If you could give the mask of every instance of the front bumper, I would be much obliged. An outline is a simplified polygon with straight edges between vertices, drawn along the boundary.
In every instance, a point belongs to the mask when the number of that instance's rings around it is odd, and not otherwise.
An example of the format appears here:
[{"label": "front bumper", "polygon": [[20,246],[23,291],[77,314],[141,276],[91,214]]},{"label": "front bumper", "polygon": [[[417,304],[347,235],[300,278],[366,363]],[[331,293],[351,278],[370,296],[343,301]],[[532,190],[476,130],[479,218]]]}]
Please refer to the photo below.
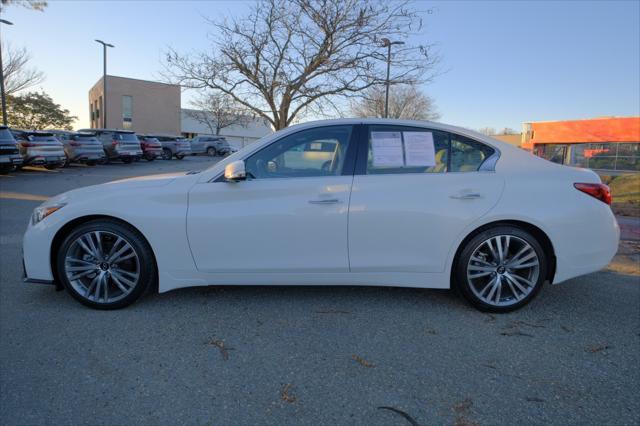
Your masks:
[{"label": "front bumper", "polygon": [[23,160],[21,156],[18,154],[13,154],[11,155],[4,155],[0,156],[0,166],[6,166],[13,165],[18,166],[23,164]]}]

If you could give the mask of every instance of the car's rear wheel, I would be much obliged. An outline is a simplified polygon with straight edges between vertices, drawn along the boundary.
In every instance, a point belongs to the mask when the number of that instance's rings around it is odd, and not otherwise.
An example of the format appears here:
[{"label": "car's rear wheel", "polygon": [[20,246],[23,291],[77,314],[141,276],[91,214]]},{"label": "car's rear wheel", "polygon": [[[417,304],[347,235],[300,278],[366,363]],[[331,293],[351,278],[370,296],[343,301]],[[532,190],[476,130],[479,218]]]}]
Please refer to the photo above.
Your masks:
[{"label": "car's rear wheel", "polygon": [[43,167],[48,170],[53,170],[57,169],[61,167],[64,167],[64,163],[60,164],[47,164]]},{"label": "car's rear wheel", "polygon": [[186,156],[183,154],[176,154],[176,158],[179,160],[181,160]]},{"label": "car's rear wheel", "polygon": [[123,163],[129,164],[133,162],[135,160],[131,157],[122,157],[121,159]]},{"label": "car's rear wheel", "polygon": [[145,159],[150,162],[150,161],[154,161],[155,160],[155,156],[151,154],[147,154],[146,156],[145,154]]},{"label": "car's rear wheel", "polygon": [[207,151],[207,155],[211,157],[215,157],[217,154],[217,152],[215,148],[213,147],[208,147],[206,153]]},{"label": "car's rear wheel", "polygon": [[162,157],[165,160],[171,160],[173,155],[172,154],[171,150],[167,148],[163,148]]},{"label": "car's rear wheel", "polygon": [[547,256],[535,237],[523,229],[513,226],[498,226],[483,231],[468,241],[457,259],[454,274],[455,282],[458,289],[469,302],[480,310],[494,312],[508,312],[519,308],[530,302],[540,290],[547,276]]},{"label": "car's rear wheel", "polygon": [[139,232],[127,225],[111,220],[94,220],[78,226],[65,238],[58,251],[56,260],[60,281],[75,299],[87,306],[99,309],[118,309],[129,305],[137,300],[156,280],[156,270],[152,250]]}]

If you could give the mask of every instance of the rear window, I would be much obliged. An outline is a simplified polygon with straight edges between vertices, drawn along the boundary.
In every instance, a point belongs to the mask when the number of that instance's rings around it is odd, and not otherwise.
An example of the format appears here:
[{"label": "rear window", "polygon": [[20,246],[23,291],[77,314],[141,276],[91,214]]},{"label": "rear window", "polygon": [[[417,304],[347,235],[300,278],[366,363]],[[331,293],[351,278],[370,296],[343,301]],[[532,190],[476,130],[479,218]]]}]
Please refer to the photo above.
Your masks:
[{"label": "rear window", "polygon": [[123,141],[138,142],[138,139],[135,134],[131,133],[116,133],[118,139]]},{"label": "rear window", "polygon": [[9,128],[1,128],[0,131],[0,139],[5,140],[7,139],[12,140],[14,139],[12,133],[7,129]]},{"label": "rear window", "polygon": [[57,140],[54,136],[50,135],[30,135],[29,138],[32,141],[57,141]]},{"label": "rear window", "polygon": [[84,141],[97,140],[95,136],[89,135],[74,135],[70,138],[73,140],[80,141]]}]

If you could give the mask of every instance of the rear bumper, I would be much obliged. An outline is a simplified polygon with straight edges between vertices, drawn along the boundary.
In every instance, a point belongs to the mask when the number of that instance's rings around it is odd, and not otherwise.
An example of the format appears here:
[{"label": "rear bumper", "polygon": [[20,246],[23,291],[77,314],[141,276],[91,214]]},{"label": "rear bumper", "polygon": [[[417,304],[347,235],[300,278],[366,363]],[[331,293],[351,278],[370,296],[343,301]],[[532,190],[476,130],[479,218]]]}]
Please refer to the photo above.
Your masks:
[{"label": "rear bumper", "polygon": [[29,156],[24,159],[24,165],[40,165],[59,164],[63,164],[67,160],[67,156],[55,155],[36,155],[32,156]]},{"label": "rear bumper", "polygon": [[0,156],[0,166],[7,166],[14,165],[18,166],[23,164],[23,160],[21,156],[18,154],[11,154],[9,155],[4,155]]},{"label": "rear bumper", "polygon": [[80,149],[78,150],[74,150],[69,153],[69,157],[70,161],[78,162],[82,162],[100,160],[105,158],[105,154],[103,150],[94,150],[96,149],[84,150]]}]

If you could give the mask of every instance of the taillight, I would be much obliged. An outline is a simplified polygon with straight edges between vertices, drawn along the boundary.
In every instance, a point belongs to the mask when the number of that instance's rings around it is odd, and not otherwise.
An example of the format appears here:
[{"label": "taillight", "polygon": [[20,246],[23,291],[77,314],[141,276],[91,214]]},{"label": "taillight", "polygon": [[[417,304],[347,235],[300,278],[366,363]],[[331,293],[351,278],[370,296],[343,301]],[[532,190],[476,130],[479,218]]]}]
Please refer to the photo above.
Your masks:
[{"label": "taillight", "polygon": [[574,183],[574,187],[579,190],[611,206],[612,198],[610,189],[607,185],[600,183]]},{"label": "taillight", "polygon": [[29,147],[33,147],[38,146],[34,143],[28,142],[21,142],[21,144],[22,146],[27,148]]}]

